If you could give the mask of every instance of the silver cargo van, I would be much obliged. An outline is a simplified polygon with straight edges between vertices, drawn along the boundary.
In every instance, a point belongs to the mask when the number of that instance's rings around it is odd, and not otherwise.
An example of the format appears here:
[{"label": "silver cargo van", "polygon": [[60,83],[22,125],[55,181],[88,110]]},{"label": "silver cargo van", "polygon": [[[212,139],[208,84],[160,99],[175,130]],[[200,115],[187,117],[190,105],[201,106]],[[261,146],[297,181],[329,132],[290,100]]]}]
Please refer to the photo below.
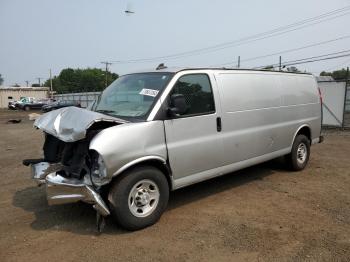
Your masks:
[{"label": "silver cargo van", "polygon": [[34,125],[45,133],[42,159],[24,159],[24,165],[30,165],[34,179],[40,184],[46,184],[48,204],[58,204],[82,201],[92,204],[100,219],[111,214],[118,224],[129,230],[140,229],[155,223],[166,208],[170,191],[282,156],[285,156],[287,164],[291,170],[303,170],[309,159],[311,145],[322,141],[321,133],[321,97],[313,75],[269,71],[214,69],[172,69],[164,68],[160,70],[123,75],[107,88],[89,109],[70,107],[52,111],[37,119]]}]

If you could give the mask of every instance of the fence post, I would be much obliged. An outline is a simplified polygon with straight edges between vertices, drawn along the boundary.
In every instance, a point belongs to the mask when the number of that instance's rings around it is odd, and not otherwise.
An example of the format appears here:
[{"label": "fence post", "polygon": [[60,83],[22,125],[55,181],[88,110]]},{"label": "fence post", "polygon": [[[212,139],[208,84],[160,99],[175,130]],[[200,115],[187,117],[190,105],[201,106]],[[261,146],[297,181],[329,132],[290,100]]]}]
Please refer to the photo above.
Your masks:
[{"label": "fence post", "polygon": [[342,128],[344,131],[345,125],[345,119],[346,109],[347,93],[349,78],[349,67],[347,67],[347,69],[345,81],[345,93],[344,98],[343,115]]}]

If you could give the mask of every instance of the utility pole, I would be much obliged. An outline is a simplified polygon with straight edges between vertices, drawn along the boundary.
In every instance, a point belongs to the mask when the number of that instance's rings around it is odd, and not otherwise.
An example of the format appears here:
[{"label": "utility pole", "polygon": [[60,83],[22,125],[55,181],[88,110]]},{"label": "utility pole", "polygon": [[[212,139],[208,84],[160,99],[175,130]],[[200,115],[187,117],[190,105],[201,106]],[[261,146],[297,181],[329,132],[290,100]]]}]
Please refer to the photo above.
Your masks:
[{"label": "utility pole", "polygon": [[52,78],[52,73],[51,68],[49,72],[50,72],[50,97],[53,98],[53,93]]},{"label": "utility pole", "polygon": [[41,79],[45,79],[42,77],[38,77],[35,79],[38,79],[39,86],[41,86]]},{"label": "utility pole", "polygon": [[282,67],[282,58],[283,57],[279,56],[279,71],[281,71]]},{"label": "utility pole", "polygon": [[105,64],[105,87],[109,86],[108,85],[108,66],[111,65],[112,65],[112,63],[107,61],[105,61],[100,63]]},{"label": "utility pole", "polygon": [[238,56],[238,61],[237,68],[240,68],[240,56]]},{"label": "utility pole", "polygon": [[27,80],[25,81],[27,88],[29,85],[29,81]]}]

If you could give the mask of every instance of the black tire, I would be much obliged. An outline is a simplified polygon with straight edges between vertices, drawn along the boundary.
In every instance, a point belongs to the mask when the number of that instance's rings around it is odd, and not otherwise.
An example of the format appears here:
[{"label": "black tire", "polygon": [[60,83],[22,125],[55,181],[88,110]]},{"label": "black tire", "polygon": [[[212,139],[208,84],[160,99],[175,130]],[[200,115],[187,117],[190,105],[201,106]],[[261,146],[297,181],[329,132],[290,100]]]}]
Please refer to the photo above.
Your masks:
[{"label": "black tire", "polygon": [[24,109],[25,111],[29,111],[30,109],[30,107],[29,106],[25,106]]},{"label": "black tire", "polygon": [[[294,141],[292,148],[292,150],[290,154],[286,155],[286,160],[289,168],[294,171],[298,171],[303,170],[306,166],[308,162],[310,155],[310,140],[304,135],[297,135]],[[306,151],[304,155],[302,152],[304,147]]]},{"label": "black tire", "polygon": [[[149,166],[138,166],[128,171],[114,181],[110,189],[108,197],[111,214],[112,216],[119,225],[125,229],[130,230],[138,230],[154,224],[159,220],[167,205],[169,197],[169,186],[165,174],[155,167]],[[153,207],[153,211],[146,216],[142,217],[138,217],[132,213],[132,207],[129,207],[134,201],[137,202],[132,193],[132,192],[136,192],[132,189],[140,190],[137,188],[142,181],[151,181],[156,185],[159,192],[159,198],[157,204]],[[132,205],[137,208],[136,204]],[[141,212],[139,215],[143,215]],[[149,203],[151,203],[151,199]]]}]

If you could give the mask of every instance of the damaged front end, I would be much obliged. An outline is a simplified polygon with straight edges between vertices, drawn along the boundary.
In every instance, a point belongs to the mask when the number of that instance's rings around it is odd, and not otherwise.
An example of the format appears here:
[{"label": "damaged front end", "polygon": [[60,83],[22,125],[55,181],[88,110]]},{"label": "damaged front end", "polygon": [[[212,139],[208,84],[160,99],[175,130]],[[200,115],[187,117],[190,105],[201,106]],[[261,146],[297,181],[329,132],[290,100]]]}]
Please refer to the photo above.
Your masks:
[{"label": "damaged front end", "polygon": [[31,166],[32,176],[35,181],[40,185],[46,184],[47,197],[48,203],[52,205],[62,204],[82,201],[93,205],[99,215],[106,216],[110,214],[108,207],[103,199],[101,195],[101,187],[110,182],[103,159],[97,152],[89,149],[90,143],[94,136],[104,129],[113,126],[125,123],[123,120],[87,110],[74,107],[68,107],[45,114],[34,123],[34,126],[44,131],[45,139],[43,150],[43,159],[28,159],[23,161],[24,165]]}]

